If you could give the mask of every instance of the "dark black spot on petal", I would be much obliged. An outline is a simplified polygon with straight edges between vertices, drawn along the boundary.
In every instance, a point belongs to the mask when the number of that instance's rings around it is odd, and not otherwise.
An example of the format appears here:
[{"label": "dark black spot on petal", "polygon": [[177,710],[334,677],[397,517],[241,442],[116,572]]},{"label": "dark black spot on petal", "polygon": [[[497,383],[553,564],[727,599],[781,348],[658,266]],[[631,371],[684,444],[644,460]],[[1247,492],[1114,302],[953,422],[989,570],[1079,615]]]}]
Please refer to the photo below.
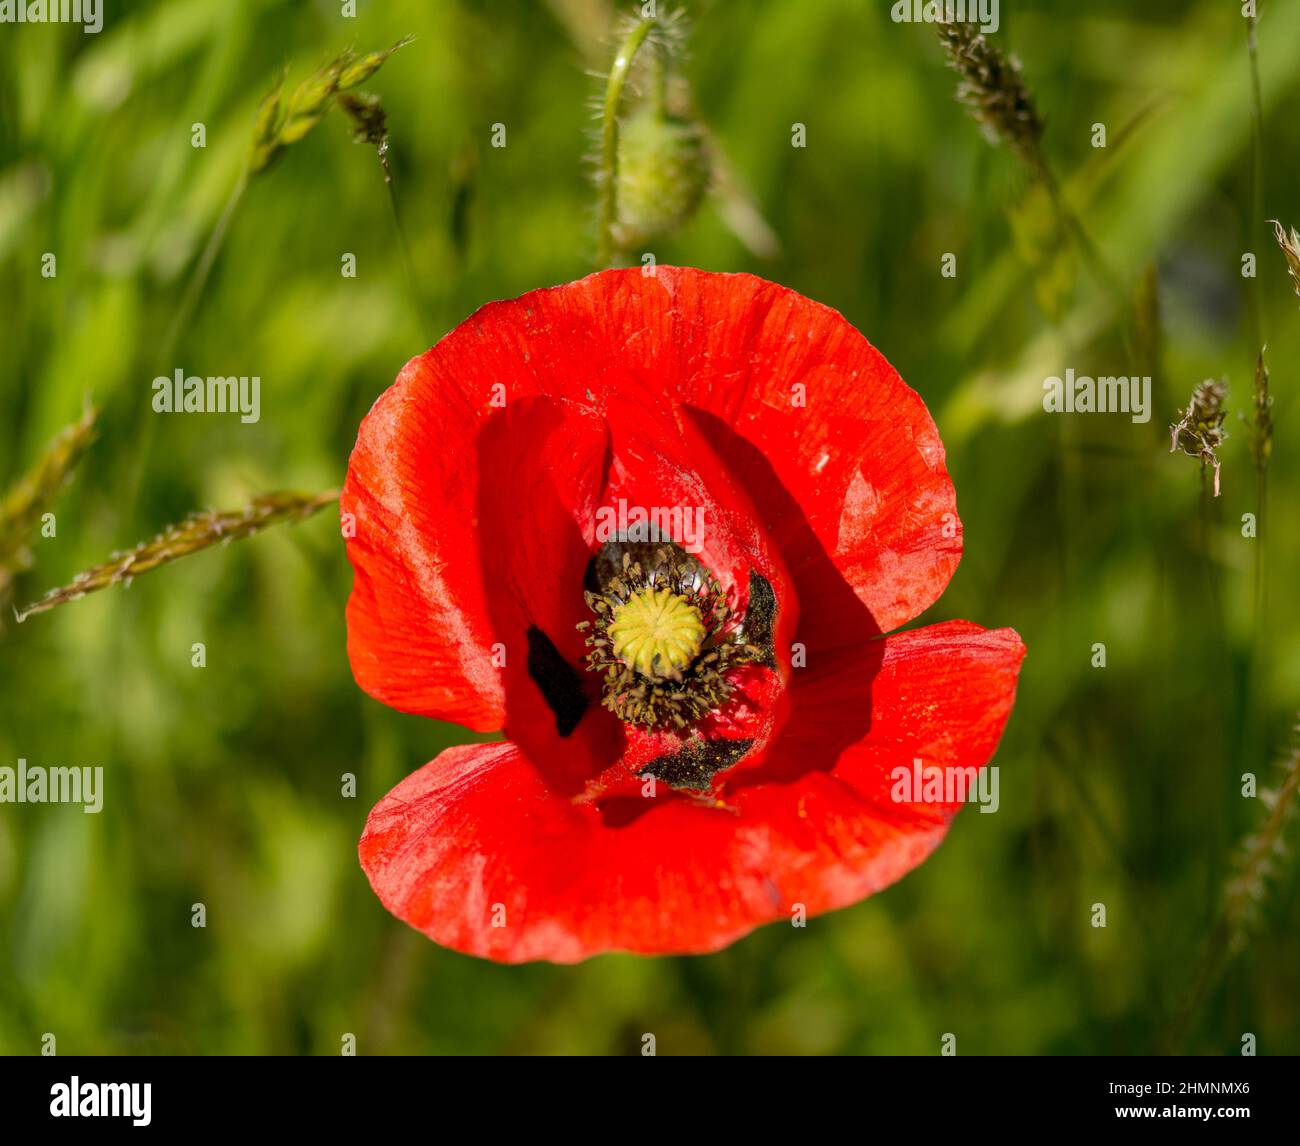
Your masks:
[{"label": "dark black spot on petal", "polygon": [[555,714],[557,731],[562,738],[572,733],[584,713],[588,703],[581,674],[568,663],[548,636],[535,625],[527,630],[528,648],[527,666],[530,675],[539,688],[548,705]]},{"label": "dark black spot on petal", "polygon": [[777,603],[774,591],[769,581],[760,574],[750,570],[748,603],[743,623],[743,638],[746,643],[756,646],[762,654],[757,662],[774,668],[776,663],[773,642],[773,636],[777,612]]},{"label": "dark black spot on petal", "polygon": [[639,769],[638,775],[651,775],[672,787],[702,791],[708,789],[715,775],[738,762],[754,744],[753,739],[721,740],[706,740],[697,738],[690,741],[687,746],[677,752],[661,756]]}]

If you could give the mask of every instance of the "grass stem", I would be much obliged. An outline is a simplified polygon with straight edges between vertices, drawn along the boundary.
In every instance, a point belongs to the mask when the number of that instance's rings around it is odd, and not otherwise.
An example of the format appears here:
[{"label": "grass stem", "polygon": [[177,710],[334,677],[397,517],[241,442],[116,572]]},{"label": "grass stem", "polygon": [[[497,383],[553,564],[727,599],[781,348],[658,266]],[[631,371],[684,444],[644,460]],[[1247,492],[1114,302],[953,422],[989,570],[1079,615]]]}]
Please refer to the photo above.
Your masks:
[{"label": "grass stem", "polygon": [[656,18],[641,18],[631,29],[619,47],[608,76],[602,112],[601,147],[598,183],[599,191],[599,206],[597,264],[601,270],[611,265],[615,252],[614,229],[617,218],[617,197],[619,114],[624,89],[635,56],[658,23]]}]

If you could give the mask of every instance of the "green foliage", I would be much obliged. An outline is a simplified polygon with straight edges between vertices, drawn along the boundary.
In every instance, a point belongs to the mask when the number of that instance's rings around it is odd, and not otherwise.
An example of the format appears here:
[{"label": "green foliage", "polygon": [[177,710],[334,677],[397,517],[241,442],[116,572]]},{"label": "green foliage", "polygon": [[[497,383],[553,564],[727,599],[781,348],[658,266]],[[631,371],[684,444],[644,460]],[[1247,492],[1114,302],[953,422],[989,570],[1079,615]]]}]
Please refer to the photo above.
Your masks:
[{"label": "green foliage", "polygon": [[[961,813],[938,853],[893,889],[800,929],[774,925],[707,959],[604,957],[576,967],[498,967],[437,949],[386,914],[358,869],[354,848],[369,808],[400,778],[470,733],[392,712],[360,693],[349,673],[343,612],[351,576],[332,512],[188,560],[8,628],[0,639],[0,764],[103,765],[105,810],[0,806],[0,1053],[34,1053],[50,1031],[62,1053],[337,1053],[343,1032],[356,1033],[359,1052],[635,1052],[651,1030],[661,1052],[936,1053],[946,1031],[964,1053],[1235,1053],[1248,1030],[1265,1053],[1300,1053],[1300,885],[1294,864],[1277,863],[1249,940],[1185,1018],[1240,847],[1268,814],[1242,791],[1244,773],[1268,776],[1300,700],[1300,505],[1300,314],[1268,218],[1300,223],[1300,5],[1265,3],[1259,29],[1263,104],[1263,216],[1252,230],[1251,83],[1239,5],[1213,0],[1004,1],[997,44],[1020,58],[1061,194],[1126,289],[1154,265],[1158,304],[1135,311],[1082,272],[1014,153],[990,147],[954,97],[956,81],[932,28],[893,25],[882,2],[713,0],[690,5],[690,50],[682,66],[709,141],[782,242],[765,263],[736,238],[718,194],[653,250],[658,262],[757,272],[838,308],[885,353],[936,414],[960,498],[966,554],[949,590],[921,621],[959,617],[1019,629],[1030,651],[1001,752],[1001,810]],[[0,34],[0,490],[32,471],[49,441],[95,402],[99,436],[56,503],[57,535],[31,537],[15,600],[25,603],[201,507],[240,507],[268,489],[337,489],[361,417],[402,366],[485,301],[587,274],[595,262],[594,192],[584,173],[595,71],[608,69],[600,2],[512,0],[364,3],[353,21],[328,4],[147,0],[107,6],[104,32],[30,25]],[[1260,346],[1247,315],[1242,253],[1256,253],[1272,398],[1265,588],[1257,600],[1242,514],[1258,512],[1248,433],[1222,443],[1222,496],[1203,510],[1196,467],[1169,453],[1170,428],[1199,380],[1227,377],[1230,418],[1248,417]],[[364,82],[383,99],[393,183],[417,281],[409,284],[383,173],[349,121],[291,93],[260,103],[277,78],[345,59],[324,85],[341,90],[376,59],[339,55],[349,45],[389,44],[416,37]],[[1154,376],[1153,419],[1045,415],[1041,382],[1070,365],[1082,373]],[[151,380],[174,371],[262,378],[262,419],[154,415]],[[208,283],[166,362],[159,349],[256,137],[277,154],[234,209]]]}]

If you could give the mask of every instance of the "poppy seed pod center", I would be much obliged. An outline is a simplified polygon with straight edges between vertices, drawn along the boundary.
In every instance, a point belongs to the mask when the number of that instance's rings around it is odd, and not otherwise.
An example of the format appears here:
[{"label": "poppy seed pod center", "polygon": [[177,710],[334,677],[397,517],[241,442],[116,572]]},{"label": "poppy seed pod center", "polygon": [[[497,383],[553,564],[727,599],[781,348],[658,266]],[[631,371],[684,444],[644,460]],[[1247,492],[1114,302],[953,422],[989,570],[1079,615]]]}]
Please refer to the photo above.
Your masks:
[{"label": "poppy seed pod center", "polygon": [[703,644],[705,629],[699,610],[684,597],[664,588],[650,587],[634,595],[615,609],[608,631],[613,640],[614,655],[643,676],[670,677],[677,675],[695,659]]},{"label": "poppy seed pod center", "polygon": [[620,543],[608,552],[598,590],[584,594],[596,618],[578,625],[588,631],[587,669],[603,674],[603,705],[625,722],[646,726],[684,729],[725,704],[733,693],[727,675],[732,668],[758,660],[761,651],[746,642],[731,621],[731,608],[719,582],[700,562],[676,545],[627,547]]}]

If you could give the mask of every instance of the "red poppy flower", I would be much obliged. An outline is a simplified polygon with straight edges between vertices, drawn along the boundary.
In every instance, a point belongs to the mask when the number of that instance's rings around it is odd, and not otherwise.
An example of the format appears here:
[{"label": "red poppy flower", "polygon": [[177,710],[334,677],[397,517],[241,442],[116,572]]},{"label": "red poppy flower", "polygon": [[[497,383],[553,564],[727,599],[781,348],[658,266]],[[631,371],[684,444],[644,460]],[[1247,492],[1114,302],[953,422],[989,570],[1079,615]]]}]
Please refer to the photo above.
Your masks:
[{"label": "red poppy flower", "polygon": [[359,848],[361,864],[386,908],[440,944],[500,961],[575,961],[606,950],[691,953],[717,950],[765,922],[847,906],[900,878],[939,845],[958,804],[894,799],[896,767],[981,768],[991,757],[1011,708],[1023,646],[1016,633],[955,621],[886,636],[938,599],[960,558],[961,533],[942,443],[922,400],[838,313],[760,278],[659,266],[652,275],[621,269],[485,307],[406,367],[362,423],[341,502],[356,524],[347,549],[356,574],[347,614],[349,655],[358,684],[388,706],[485,731],[505,730],[506,742],[453,747],[397,785],[370,814]]}]

